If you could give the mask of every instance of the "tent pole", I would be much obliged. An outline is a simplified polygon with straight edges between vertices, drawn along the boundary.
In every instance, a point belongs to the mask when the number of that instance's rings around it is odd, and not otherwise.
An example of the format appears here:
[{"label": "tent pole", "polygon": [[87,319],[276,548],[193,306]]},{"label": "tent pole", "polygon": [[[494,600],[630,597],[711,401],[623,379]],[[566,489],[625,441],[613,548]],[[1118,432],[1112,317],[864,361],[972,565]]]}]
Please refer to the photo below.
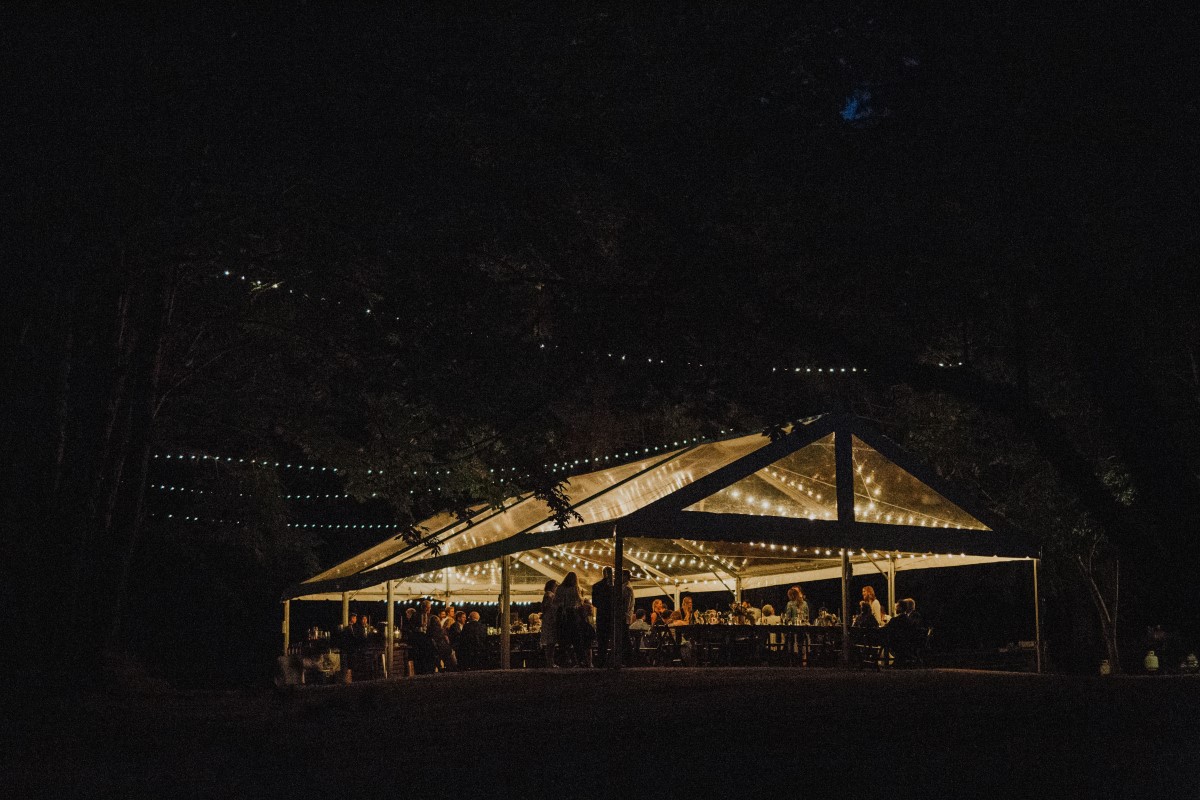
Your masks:
[{"label": "tent pole", "polygon": [[387,608],[385,634],[385,662],[387,675],[390,677],[393,673],[394,636],[395,626],[395,616],[394,581],[388,580],[386,586]]},{"label": "tent pole", "polygon": [[851,574],[849,551],[852,537],[856,529],[854,487],[856,473],[854,468],[852,435],[844,418],[835,426],[834,441],[837,522],[841,539],[842,642],[841,665],[847,668],[850,662],[849,619],[849,585]]},{"label": "tent pole", "polygon": [[623,548],[623,536],[615,525],[613,531],[614,538],[613,563],[613,597],[611,601],[612,611],[612,642],[609,650],[608,665],[611,669],[620,670],[623,664],[623,659],[627,634],[625,623],[624,584],[623,563],[624,559]]},{"label": "tent pole", "polygon": [[341,621],[341,627],[346,628],[349,623],[349,608],[350,596],[348,592],[342,592]]},{"label": "tent pole", "polygon": [[283,602],[283,620],[282,624],[283,644],[283,655],[287,656],[290,644],[290,599]]},{"label": "tent pole", "polygon": [[500,669],[505,670],[511,669],[511,628],[510,573],[511,555],[506,555],[501,557],[501,585],[500,602],[501,608],[499,617],[500,625]]},{"label": "tent pole", "polygon": [[1038,566],[1039,558],[1032,559],[1033,569],[1033,580],[1035,620],[1035,657],[1036,671],[1039,675],[1042,671],[1042,642],[1040,620],[1040,598],[1038,586]]},{"label": "tent pole", "polygon": [[886,612],[889,616],[895,613],[896,594],[895,589],[896,566],[894,560],[890,559],[888,561],[889,566],[887,587],[888,605]]},{"label": "tent pole", "polygon": [[842,642],[841,663],[843,667],[848,667],[850,662],[849,611],[849,593],[851,570],[850,557],[848,547],[841,550],[842,567],[841,582],[842,609],[841,614]]},{"label": "tent pole", "polygon": [[740,576],[735,579],[735,602],[741,603],[742,599],[742,580]]}]

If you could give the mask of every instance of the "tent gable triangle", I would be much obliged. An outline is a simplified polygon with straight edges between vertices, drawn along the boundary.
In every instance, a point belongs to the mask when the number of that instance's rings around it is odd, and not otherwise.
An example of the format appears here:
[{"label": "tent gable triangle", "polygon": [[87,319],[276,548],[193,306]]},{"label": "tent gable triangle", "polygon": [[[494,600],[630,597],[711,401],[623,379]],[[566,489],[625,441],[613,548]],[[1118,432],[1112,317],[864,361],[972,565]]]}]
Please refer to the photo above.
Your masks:
[{"label": "tent gable triangle", "polygon": [[854,466],[853,480],[856,523],[976,530],[998,530],[998,524],[928,467],[896,444],[857,420],[851,422]]},{"label": "tent gable triangle", "polygon": [[824,416],[807,423],[795,426],[792,430],[743,457],[707,475],[700,477],[678,490],[642,508],[631,516],[648,517],[669,516],[704,500],[798,450],[808,447],[818,440],[831,436],[835,422],[832,417]]},{"label": "tent gable triangle", "polygon": [[834,449],[835,433],[831,433],[791,452],[688,506],[682,511],[757,516],[776,516],[802,518],[812,520],[834,520],[837,515],[837,486]]}]

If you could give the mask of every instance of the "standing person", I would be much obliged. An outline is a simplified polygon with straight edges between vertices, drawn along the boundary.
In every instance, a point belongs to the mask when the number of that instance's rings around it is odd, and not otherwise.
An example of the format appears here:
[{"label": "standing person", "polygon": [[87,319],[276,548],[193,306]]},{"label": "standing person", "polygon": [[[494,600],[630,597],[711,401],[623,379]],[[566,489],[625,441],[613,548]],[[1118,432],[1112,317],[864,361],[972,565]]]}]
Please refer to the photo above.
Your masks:
[{"label": "standing person", "polygon": [[416,612],[411,618],[411,627],[406,633],[410,639],[410,644],[412,648],[415,671],[419,674],[429,674],[436,671],[437,653],[433,642],[428,633],[431,622],[437,622],[437,616],[432,611],[432,604],[428,598],[422,600]]},{"label": "standing person", "polygon": [[620,627],[618,641],[613,644],[621,648],[622,658],[623,663],[629,663],[630,643],[628,628],[635,618],[635,599],[631,583],[632,575],[630,570],[624,569],[622,573],[622,595],[621,602],[614,612],[620,614],[619,620],[623,623]]},{"label": "standing person", "polygon": [[457,665],[454,652],[450,645],[447,629],[443,622],[442,615],[432,615],[429,619],[426,633],[431,643],[434,654],[434,663],[435,667],[440,663],[444,671],[456,669]]},{"label": "standing person", "polygon": [[[581,633],[580,628],[579,610],[583,604],[579,591],[577,574],[572,570],[566,575],[554,593],[554,606],[556,611],[558,641],[568,647],[568,652],[578,653]],[[577,660],[575,665],[581,665],[583,661]]]},{"label": "standing person", "polygon": [[476,611],[472,611],[467,617],[458,640],[458,649],[455,655],[461,668],[467,670],[483,669],[487,648],[486,631],[480,620],[480,614]]},{"label": "standing person", "polygon": [[878,627],[883,627],[883,622],[881,608],[880,604],[876,597],[875,591],[871,585],[865,585],[862,590],[862,600],[870,604],[872,613],[875,618]]},{"label": "standing person", "polygon": [[786,625],[807,625],[810,621],[810,609],[800,585],[795,585],[787,590],[788,601],[786,605],[782,621]]},{"label": "standing person", "polygon": [[592,601],[596,611],[597,645],[597,660],[600,666],[604,666],[607,661],[607,655],[612,639],[613,588],[613,568],[606,566],[603,570],[603,578],[592,586]]},{"label": "standing person", "polygon": [[457,611],[454,617],[454,622],[447,627],[447,633],[451,648],[457,652],[460,637],[464,626],[467,620],[466,612],[461,611]]},{"label": "standing person", "polygon": [[555,605],[555,595],[558,584],[554,579],[550,579],[545,584],[541,607],[541,631],[539,639],[539,644],[544,651],[546,666],[551,669],[557,666],[555,658],[555,648],[558,640],[557,631],[557,617]]}]

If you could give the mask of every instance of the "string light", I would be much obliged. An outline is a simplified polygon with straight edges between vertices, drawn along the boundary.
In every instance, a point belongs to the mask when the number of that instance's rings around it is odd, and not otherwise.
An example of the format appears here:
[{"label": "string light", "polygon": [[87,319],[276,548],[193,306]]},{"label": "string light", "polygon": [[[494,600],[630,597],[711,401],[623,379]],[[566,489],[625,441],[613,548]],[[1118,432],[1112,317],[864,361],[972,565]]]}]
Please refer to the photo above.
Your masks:
[{"label": "string light", "polygon": [[[253,493],[240,492],[234,493],[161,484],[151,484],[147,487],[157,491],[161,491],[218,496],[256,497]],[[289,500],[330,500],[355,499],[354,495],[346,493],[329,493],[319,494],[289,494],[275,495],[279,498]],[[373,498],[381,496],[373,491],[369,496]]]}]

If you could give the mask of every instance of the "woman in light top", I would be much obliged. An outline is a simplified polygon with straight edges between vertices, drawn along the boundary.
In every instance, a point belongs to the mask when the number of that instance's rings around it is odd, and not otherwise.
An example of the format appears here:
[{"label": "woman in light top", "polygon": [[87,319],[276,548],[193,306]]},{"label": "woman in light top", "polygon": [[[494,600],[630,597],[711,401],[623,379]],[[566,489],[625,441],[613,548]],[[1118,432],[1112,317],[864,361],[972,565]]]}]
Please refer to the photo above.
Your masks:
[{"label": "woman in light top", "polygon": [[862,595],[863,601],[870,604],[872,614],[875,618],[877,626],[883,626],[883,621],[881,607],[879,602],[876,597],[875,592],[872,586],[867,585],[862,588]]},{"label": "woman in light top", "polygon": [[809,606],[799,585],[793,585],[787,592],[788,601],[784,613],[782,621],[784,625],[807,625],[810,621],[810,613]]}]

